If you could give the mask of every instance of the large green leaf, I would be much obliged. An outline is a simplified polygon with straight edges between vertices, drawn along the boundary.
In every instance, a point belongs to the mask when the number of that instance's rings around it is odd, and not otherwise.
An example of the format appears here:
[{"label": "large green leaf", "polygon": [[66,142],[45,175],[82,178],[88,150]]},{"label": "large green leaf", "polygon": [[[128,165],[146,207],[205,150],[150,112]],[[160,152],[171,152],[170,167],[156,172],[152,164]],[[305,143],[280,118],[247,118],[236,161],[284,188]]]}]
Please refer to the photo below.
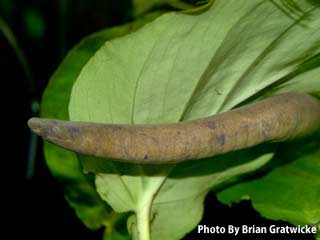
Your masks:
[{"label": "large green leaf", "polygon": [[[117,221],[117,217],[107,205],[101,199],[97,193],[94,186],[89,178],[83,174],[77,156],[73,152],[67,151],[55,146],[46,141],[44,145],[45,158],[48,166],[52,174],[60,180],[64,184],[65,192],[65,196],[68,202],[73,209],[86,226],[92,229],[97,229],[103,225],[109,227],[106,231],[106,236],[111,237],[118,233],[114,232],[110,227],[115,225]],[[121,36],[127,33],[135,30],[160,15],[160,12],[148,15],[135,22],[122,26],[109,29],[93,34],[86,38],[69,52],[67,56],[51,78],[42,99],[41,112],[42,117],[61,119],[69,119],[68,114],[68,106],[72,87],[83,67],[106,40]]]},{"label": "large green leaf", "polygon": [[295,224],[306,225],[315,225],[320,224],[320,148],[319,137],[297,142],[283,144],[275,157],[274,162],[278,164],[282,162],[284,164],[277,167],[262,177],[235,185],[224,190],[218,194],[218,198],[223,202],[227,204],[244,199],[251,199],[253,206],[257,210],[264,216],[271,219],[288,221]]},{"label": "large green leaf", "polygon": [[[180,239],[185,233],[189,231],[201,220],[203,209],[203,200],[210,188],[243,173],[255,170],[265,164],[272,156],[272,146],[260,146],[249,150],[244,150],[218,157],[197,162],[185,163],[174,166],[165,166],[139,165],[111,162],[104,159],[100,159],[88,157],[82,157],[83,166],[86,171],[96,173],[96,182],[99,194],[118,212],[139,211],[141,206],[146,207],[151,203],[152,227],[153,239]],[[130,221],[133,226],[137,224],[133,216]],[[171,171],[169,177],[165,176]]]},{"label": "large green leaf", "polygon": [[[109,123],[165,123],[199,118],[228,110],[253,97],[265,95],[265,89],[271,86],[284,89],[289,82],[300,87],[296,89],[308,92],[320,89],[320,82],[312,81],[320,72],[319,63],[314,64],[307,69],[303,68],[308,62],[319,54],[320,30],[320,11],[317,5],[310,1],[305,0],[288,4],[288,1],[235,0],[231,1],[216,0],[209,10],[196,16],[174,13],[166,14],[132,34],[106,43],[99,49],[82,70],[73,88],[69,106],[70,120],[76,120]],[[83,162],[85,170],[96,173],[96,185],[100,196],[119,212],[133,211],[136,215],[131,217],[128,222],[130,232],[135,236],[139,233],[141,238],[148,239],[148,218],[150,213],[152,239],[179,239],[199,222],[203,208],[203,198],[212,187],[240,175],[254,170],[262,166],[271,159],[273,150],[267,145],[256,148],[201,161],[165,166],[150,166],[119,163],[104,159],[84,158]]]}]

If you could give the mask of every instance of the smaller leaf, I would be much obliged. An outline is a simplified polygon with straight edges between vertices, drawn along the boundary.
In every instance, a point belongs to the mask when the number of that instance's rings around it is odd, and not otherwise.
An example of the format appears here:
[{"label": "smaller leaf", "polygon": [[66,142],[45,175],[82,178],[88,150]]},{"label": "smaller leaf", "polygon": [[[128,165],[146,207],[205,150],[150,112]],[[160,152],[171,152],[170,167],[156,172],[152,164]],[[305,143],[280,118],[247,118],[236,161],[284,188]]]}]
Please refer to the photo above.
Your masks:
[{"label": "smaller leaf", "polygon": [[319,138],[311,139],[284,144],[278,152],[273,161],[274,164],[282,164],[262,177],[254,180],[234,185],[218,193],[219,200],[226,204],[239,201],[242,199],[251,199],[254,208],[265,217],[271,219],[288,221],[294,224],[299,225],[309,224],[314,225],[320,223],[320,154],[320,149]]},{"label": "smaller leaf", "polygon": [[120,214],[113,212],[109,215],[109,217],[108,221],[105,222],[105,229],[103,237],[103,240],[129,240],[130,238],[126,230],[126,226],[127,216],[126,214]]}]

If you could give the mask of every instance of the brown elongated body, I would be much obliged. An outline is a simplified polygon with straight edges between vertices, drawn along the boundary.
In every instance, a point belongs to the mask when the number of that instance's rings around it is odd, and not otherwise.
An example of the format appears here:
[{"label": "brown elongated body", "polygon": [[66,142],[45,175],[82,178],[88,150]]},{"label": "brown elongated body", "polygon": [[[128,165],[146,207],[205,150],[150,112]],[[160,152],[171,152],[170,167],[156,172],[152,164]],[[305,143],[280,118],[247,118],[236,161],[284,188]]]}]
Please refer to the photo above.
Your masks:
[{"label": "brown elongated body", "polygon": [[83,154],[115,159],[121,161],[141,163],[171,163],[204,158],[253,146],[264,142],[281,141],[309,134],[320,128],[320,101],[306,94],[298,93],[286,93],[219,114],[202,119],[171,124],[149,125],[130,125],[108,124],[54,120],[35,118],[30,119],[28,123],[30,128],[37,134],[50,141],[64,148]]}]

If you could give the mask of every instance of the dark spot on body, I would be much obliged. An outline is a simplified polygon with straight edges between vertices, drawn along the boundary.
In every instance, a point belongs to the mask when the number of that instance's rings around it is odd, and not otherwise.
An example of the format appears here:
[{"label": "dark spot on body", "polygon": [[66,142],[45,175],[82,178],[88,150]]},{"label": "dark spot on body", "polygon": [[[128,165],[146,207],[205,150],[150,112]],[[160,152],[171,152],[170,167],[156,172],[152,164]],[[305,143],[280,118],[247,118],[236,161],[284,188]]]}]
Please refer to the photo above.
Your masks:
[{"label": "dark spot on body", "polygon": [[68,130],[68,131],[70,134],[79,133],[80,131],[81,130],[77,127],[70,127],[69,125]]},{"label": "dark spot on body", "polygon": [[[124,127],[117,125],[115,125],[110,128],[112,132],[118,132],[124,130],[122,129],[126,129]],[[127,129],[127,130],[131,130],[129,129],[131,128]]]},{"label": "dark spot on body", "polygon": [[67,129],[68,132],[72,138],[76,138],[79,134],[80,133],[80,129],[77,127],[73,127],[69,126]]},{"label": "dark spot on body", "polygon": [[147,160],[148,159],[148,155],[145,155],[144,158],[144,160]]},{"label": "dark spot on body", "polygon": [[[144,141],[152,142],[154,144],[158,144],[159,141],[158,140],[157,136],[152,136],[151,134],[143,132],[139,132],[138,134],[143,138],[146,140]],[[134,133],[134,131],[137,131],[135,130],[133,130],[133,135]]]},{"label": "dark spot on body", "polygon": [[40,131],[41,134],[42,132],[42,135],[46,138],[50,137],[52,134],[50,133],[52,133],[51,129],[45,128],[41,131],[43,132]]},{"label": "dark spot on body", "polygon": [[250,125],[246,124],[242,126],[244,127],[243,128],[247,131],[249,130],[249,126]]},{"label": "dark spot on body", "polygon": [[216,123],[212,121],[208,121],[210,122],[207,122],[207,127],[210,129],[216,129]]},{"label": "dark spot on body", "polygon": [[221,134],[216,137],[217,143],[221,146],[223,146],[225,144],[226,138],[224,134]]}]

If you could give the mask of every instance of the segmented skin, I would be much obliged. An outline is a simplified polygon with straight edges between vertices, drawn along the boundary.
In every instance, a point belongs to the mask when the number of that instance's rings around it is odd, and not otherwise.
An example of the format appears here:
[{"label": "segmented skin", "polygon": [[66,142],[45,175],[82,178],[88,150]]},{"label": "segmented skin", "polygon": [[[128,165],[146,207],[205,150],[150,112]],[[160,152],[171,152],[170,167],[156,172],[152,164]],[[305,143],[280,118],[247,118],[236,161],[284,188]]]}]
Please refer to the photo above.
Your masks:
[{"label": "segmented skin", "polygon": [[193,121],[189,121],[171,124],[149,125],[134,125],[104,124],[84,122],[65,121],[35,118],[30,119],[28,123],[30,128],[37,134],[47,140],[67,149],[83,154],[129,162],[140,163],[173,163],[205,158],[233,151],[251,147],[265,142],[282,141],[310,134],[320,128],[320,101],[306,94],[298,93],[287,93],[268,98],[242,107],[209,117]]}]

